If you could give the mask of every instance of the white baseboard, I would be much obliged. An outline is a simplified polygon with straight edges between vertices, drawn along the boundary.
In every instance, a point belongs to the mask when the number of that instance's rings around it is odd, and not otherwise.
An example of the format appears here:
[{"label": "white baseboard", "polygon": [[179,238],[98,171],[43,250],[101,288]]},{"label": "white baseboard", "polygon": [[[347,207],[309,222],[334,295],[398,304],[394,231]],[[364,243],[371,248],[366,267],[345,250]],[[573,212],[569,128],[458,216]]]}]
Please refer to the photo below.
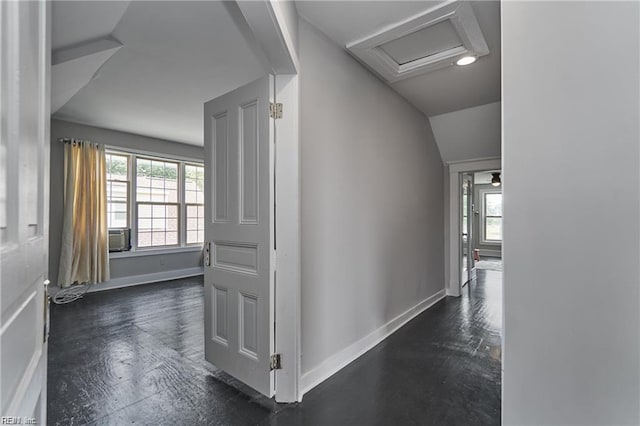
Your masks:
[{"label": "white baseboard", "polygon": [[442,289],[433,295],[422,301],[361,339],[328,358],[310,371],[302,375],[301,380],[301,390],[303,395],[324,381],[355,360],[378,344],[411,320],[439,301],[446,297],[445,289]]},{"label": "white baseboard", "polygon": [[88,292],[94,292],[145,284],[163,281],[202,275],[204,271],[203,267],[194,267],[190,268],[187,268],[175,270],[158,272],[146,274],[123,277],[118,278],[114,278],[106,282],[93,285],[89,288]]},{"label": "white baseboard", "polygon": [[458,297],[461,295],[460,292],[460,287],[458,282],[456,281],[451,281],[449,282],[449,286],[450,287],[446,288],[446,294],[447,296]]}]

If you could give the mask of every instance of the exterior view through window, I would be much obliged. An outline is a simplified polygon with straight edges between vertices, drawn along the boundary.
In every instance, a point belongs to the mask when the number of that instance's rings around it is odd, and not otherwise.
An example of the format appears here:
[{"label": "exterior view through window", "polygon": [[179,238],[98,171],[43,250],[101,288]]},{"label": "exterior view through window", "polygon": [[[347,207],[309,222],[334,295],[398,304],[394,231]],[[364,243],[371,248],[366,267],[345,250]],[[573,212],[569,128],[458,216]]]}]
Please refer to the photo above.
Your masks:
[{"label": "exterior view through window", "polygon": [[204,168],[202,164],[171,159],[113,151],[108,151],[106,155],[107,178],[108,226],[111,229],[131,228],[133,240],[136,248],[150,248],[173,247],[202,244],[204,240]]},{"label": "exterior view through window", "polygon": [[107,200],[108,206],[107,210],[108,224],[108,229],[121,228],[129,228],[129,160],[128,156],[111,153],[106,153],[107,182]]},{"label": "exterior view through window", "polygon": [[502,193],[485,193],[484,196],[484,240],[489,241],[502,241]]}]

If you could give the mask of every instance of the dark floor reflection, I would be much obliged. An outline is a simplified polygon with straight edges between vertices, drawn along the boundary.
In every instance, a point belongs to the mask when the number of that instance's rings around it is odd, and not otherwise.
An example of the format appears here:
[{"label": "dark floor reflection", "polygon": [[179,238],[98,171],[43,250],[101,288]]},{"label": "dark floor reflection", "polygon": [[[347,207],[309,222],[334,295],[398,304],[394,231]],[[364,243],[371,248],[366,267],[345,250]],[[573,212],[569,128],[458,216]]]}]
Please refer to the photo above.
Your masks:
[{"label": "dark floor reflection", "polygon": [[247,425],[255,424],[292,425],[430,425],[487,425],[500,423],[500,383],[501,377],[500,346],[502,306],[501,271],[479,270],[477,279],[465,286],[463,297],[444,299],[356,361],[306,395],[302,404],[283,406],[261,397],[203,361],[203,291],[201,279],[189,279],[86,295],[85,299],[71,305],[53,307],[49,353],[48,424],[194,424]]}]

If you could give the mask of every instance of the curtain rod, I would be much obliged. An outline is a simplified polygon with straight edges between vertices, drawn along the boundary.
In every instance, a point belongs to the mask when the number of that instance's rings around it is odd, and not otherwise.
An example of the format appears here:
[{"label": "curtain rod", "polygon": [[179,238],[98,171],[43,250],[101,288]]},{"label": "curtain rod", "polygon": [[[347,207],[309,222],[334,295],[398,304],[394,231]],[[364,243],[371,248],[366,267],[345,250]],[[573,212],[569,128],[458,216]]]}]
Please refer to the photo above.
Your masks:
[{"label": "curtain rod", "polygon": [[89,141],[79,139],[67,138],[57,138],[58,142],[61,142],[67,144],[87,144],[92,144],[97,146],[100,144]]}]

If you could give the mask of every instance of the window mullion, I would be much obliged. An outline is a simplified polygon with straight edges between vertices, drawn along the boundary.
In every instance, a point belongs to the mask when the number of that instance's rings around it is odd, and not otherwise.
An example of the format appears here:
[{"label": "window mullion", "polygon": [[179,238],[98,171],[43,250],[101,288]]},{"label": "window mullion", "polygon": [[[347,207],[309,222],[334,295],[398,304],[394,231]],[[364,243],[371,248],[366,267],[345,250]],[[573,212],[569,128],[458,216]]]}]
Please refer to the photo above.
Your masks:
[{"label": "window mullion", "polygon": [[133,241],[133,247],[138,248],[138,217],[137,194],[137,157],[134,153],[130,157],[131,164],[130,171],[131,174],[130,179],[132,183],[130,193],[131,191],[131,211],[130,215],[131,221],[131,229],[130,234]]},{"label": "window mullion", "polygon": [[182,247],[186,245],[186,235],[185,231],[186,223],[186,209],[185,204],[186,200],[184,194],[186,186],[186,174],[184,170],[185,165],[184,162],[180,162],[178,169],[179,176],[178,181],[178,199],[180,203],[179,209],[178,232],[179,245]]}]

